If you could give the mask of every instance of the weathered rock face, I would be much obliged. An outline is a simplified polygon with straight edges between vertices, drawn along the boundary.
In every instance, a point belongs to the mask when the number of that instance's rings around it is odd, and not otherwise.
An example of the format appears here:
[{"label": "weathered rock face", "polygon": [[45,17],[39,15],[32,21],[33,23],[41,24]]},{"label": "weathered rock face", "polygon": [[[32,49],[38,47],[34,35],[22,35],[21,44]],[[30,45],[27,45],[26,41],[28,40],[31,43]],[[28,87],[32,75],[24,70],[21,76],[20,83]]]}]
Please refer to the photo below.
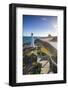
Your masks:
[{"label": "weathered rock face", "polygon": [[52,40],[49,41],[56,42],[57,42],[57,37],[55,35],[55,38],[54,36]]},{"label": "weathered rock face", "polygon": [[53,54],[54,55],[58,54],[57,53],[57,51],[52,45],[45,41],[45,42],[41,40],[37,39],[36,41],[35,39],[35,44],[42,46],[43,46],[49,50],[49,52]]}]

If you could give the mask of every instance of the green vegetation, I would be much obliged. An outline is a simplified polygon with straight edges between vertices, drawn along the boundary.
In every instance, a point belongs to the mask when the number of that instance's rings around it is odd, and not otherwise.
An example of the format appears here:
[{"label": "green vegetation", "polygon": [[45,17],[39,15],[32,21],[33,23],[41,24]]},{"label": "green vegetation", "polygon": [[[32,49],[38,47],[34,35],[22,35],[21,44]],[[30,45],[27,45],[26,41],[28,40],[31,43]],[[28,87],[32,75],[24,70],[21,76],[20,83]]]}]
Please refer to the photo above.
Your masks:
[{"label": "green vegetation", "polygon": [[32,53],[30,56],[26,55],[23,57],[23,74],[40,74],[41,70],[41,64],[39,63],[37,63],[37,56]]},{"label": "green vegetation", "polygon": [[32,63],[33,69],[31,73],[34,74],[40,74],[41,72],[41,64],[36,62],[34,62]]}]

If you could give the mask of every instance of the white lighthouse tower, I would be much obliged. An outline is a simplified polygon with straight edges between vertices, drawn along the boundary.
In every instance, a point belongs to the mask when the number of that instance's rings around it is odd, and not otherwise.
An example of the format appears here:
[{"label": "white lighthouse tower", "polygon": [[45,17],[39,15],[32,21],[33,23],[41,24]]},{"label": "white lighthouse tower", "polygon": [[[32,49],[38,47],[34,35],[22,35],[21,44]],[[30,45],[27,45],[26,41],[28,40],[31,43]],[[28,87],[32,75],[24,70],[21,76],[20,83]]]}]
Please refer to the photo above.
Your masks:
[{"label": "white lighthouse tower", "polygon": [[31,33],[31,47],[34,47],[34,40],[33,33]]}]

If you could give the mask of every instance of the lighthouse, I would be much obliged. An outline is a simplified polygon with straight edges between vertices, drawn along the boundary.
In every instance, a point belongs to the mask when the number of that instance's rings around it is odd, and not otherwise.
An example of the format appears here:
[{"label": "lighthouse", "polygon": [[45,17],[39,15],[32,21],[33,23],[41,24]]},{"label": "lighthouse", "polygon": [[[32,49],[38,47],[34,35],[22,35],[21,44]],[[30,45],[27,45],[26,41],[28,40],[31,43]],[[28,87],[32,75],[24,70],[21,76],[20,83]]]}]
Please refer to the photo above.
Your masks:
[{"label": "lighthouse", "polygon": [[34,40],[33,33],[31,33],[31,47],[34,47]]}]

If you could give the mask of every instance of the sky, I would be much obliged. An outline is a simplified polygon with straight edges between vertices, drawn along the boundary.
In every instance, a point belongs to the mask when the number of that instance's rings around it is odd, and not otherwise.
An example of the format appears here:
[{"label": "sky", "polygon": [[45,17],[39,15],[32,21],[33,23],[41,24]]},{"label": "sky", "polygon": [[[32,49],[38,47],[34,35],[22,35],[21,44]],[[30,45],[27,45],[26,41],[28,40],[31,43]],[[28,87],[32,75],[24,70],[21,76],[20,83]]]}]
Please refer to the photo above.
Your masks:
[{"label": "sky", "polygon": [[27,15],[23,15],[23,19],[22,17],[23,21],[23,32],[24,36],[31,36],[31,34],[32,32],[34,36],[43,36],[44,37],[49,35],[47,34],[51,34],[52,36],[56,36],[57,34],[57,16],[41,16]]}]

